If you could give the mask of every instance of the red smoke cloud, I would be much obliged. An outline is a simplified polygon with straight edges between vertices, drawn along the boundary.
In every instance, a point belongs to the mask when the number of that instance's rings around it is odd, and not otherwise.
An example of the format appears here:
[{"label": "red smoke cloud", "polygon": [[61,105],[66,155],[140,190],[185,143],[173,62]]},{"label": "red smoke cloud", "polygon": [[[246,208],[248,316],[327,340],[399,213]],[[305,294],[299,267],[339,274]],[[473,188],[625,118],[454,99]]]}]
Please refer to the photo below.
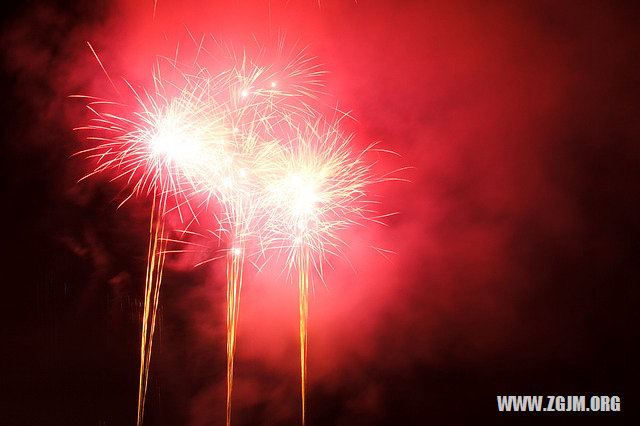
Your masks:
[{"label": "red smoke cloud", "polygon": [[[4,33],[4,65],[18,82],[45,128],[76,125],[84,119],[79,107],[63,97],[74,92],[114,97],[114,92],[85,43],[91,41],[111,77],[148,85],[155,55],[188,55],[204,33],[238,48],[252,44],[252,36],[268,45],[284,34],[289,42],[307,46],[327,70],[328,102],[352,113],[359,147],[377,140],[401,157],[381,156],[381,168],[412,167],[402,175],[411,183],[394,182],[379,186],[383,211],[399,213],[387,220],[388,227],[372,225],[347,232],[347,259],[332,259],[323,282],[316,279],[310,305],[309,424],[397,424],[458,423],[492,412],[496,392],[626,392],[629,384],[618,379],[634,355],[627,347],[629,337],[616,330],[633,310],[624,294],[638,294],[629,285],[639,276],[628,255],[638,228],[631,199],[637,192],[638,131],[635,76],[638,35],[626,13],[604,5],[452,2],[339,2],[335,1],[173,2],[159,0],[154,18],[152,1],[124,2],[98,8],[100,12],[41,5],[25,11]],[[187,255],[171,258],[164,291],[161,331],[153,358],[148,424],[213,424],[224,418],[224,265],[216,262],[192,271]],[[234,424],[293,424],[298,418],[297,288],[285,276],[270,269],[247,277],[242,294],[234,403]],[[96,212],[84,222],[84,237],[72,223],[54,231],[42,225],[83,258],[83,247],[92,252],[99,272],[91,286],[114,285],[118,294],[138,297],[142,266],[124,260],[111,233],[128,242],[128,254],[144,256],[145,208],[141,201],[115,213]],[[102,186],[90,182],[74,188],[72,180],[82,175],[82,163],[60,159],[82,145],[69,137],[55,146],[36,129],[28,134],[20,150],[41,150],[72,172],[47,189],[53,195],[66,197],[66,207],[91,212]],[[131,330],[120,364],[121,382],[134,389],[136,344]],[[590,379],[583,375],[597,358],[620,364]],[[130,419],[135,410],[124,401],[100,419]],[[136,327],[134,314],[128,325],[111,318],[111,327]],[[116,227],[96,231],[96,220]],[[455,398],[473,410],[462,413]],[[372,246],[395,252],[385,257]]]}]

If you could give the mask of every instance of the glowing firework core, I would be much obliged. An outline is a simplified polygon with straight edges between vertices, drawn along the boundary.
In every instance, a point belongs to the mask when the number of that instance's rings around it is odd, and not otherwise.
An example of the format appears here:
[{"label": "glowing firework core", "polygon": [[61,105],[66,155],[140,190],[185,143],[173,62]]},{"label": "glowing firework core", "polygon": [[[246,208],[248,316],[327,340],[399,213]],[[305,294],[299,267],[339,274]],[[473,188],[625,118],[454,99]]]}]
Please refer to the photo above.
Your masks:
[{"label": "glowing firework core", "polygon": [[191,131],[188,126],[183,125],[175,118],[171,117],[167,117],[160,122],[156,133],[150,140],[150,144],[152,151],[155,155],[162,155],[179,162],[191,162],[201,157],[202,153],[201,145],[198,143],[197,136]]},{"label": "glowing firework core", "polygon": [[317,183],[314,176],[300,172],[292,172],[275,186],[275,198],[280,205],[288,206],[290,210],[289,214],[292,222],[297,228],[294,239],[294,243],[300,243],[303,237],[305,232],[314,220],[317,213],[316,205],[322,200],[318,195]]}]

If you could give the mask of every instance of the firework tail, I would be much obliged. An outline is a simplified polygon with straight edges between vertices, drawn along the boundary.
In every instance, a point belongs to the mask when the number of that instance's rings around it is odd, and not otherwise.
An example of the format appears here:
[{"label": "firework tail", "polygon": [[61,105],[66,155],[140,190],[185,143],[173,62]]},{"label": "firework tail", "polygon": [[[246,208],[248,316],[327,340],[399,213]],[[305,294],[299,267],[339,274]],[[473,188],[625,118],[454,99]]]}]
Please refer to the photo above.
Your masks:
[{"label": "firework tail", "polygon": [[309,281],[309,255],[308,251],[305,247],[300,254],[298,253],[297,265],[298,273],[299,301],[299,309],[300,313],[299,322],[300,346],[301,390],[301,407],[302,425],[304,426],[305,422],[306,402],[306,388],[307,366],[307,345],[308,303]]},{"label": "firework tail", "polygon": [[244,260],[244,248],[231,248],[228,252],[226,257],[227,289],[227,317],[226,321],[227,329],[227,388],[226,411],[226,425],[229,426],[231,422],[231,401],[233,384],[234,360],[237,338],[237,330],[240,302],[240,295],[242,284]]},{"label": "firework tail", "polygon": [[137,425],[141,426],[143,422],[146,395],[153,340],[156,324],[157,312],[164,264],[166,255],[165,220],[167,197],[166,193],[157,194],[154,190],[153,203],[150,216],[149,243],[145,283],[140,355],[140,368],[137,418]]}]

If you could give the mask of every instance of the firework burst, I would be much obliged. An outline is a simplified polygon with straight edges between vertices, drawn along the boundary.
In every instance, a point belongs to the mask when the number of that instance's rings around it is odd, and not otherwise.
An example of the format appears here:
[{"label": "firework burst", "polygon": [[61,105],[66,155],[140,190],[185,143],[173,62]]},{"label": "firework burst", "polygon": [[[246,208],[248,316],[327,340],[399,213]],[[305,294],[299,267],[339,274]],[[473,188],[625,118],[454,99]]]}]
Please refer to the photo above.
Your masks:
[{"label": "firework burst", "polygon": [[[136,195],[150,195],[152,199],[149,233],[149,245],[144,294],[140,358],[140,369],[137,423],[142,424],[154,332],[167,245],[166,217],[169,198],[174,202],[176,210],[181,214],[181,206],[190,206],[189,199],[205,176],[210,179],[224,163],[224,159],[211,141],[220,140],[233,132],[226,124],[229,114],[228,105],[216,102],[214,94],[219,86],[224,86],[225,76],[211,78],[202,72],[192,75],[177,73],[179,78],[171,82],[163,80],[159,64],[154,73],[154,91],[137,91],[127,83],[135,99],[133,111],[122,104],[91,98],[87,106],[94,116],[89,125],[75,129],[89,132],[88,138],[96,145],[79,153],[95,160],[96,168],[84,178],[97,174],[111,173],[114,180],[124,180],[130,191],[122,203]],[[175,72],[175,64],[170,64]]]},{"label": "firework burst", "polygon": [[[161,70],[160,61],[154,70],[152,90],[136,89],[127,82],[127,92],[132,94],[133,106],[85,96],[93,117],[88,125],[75,129],[86,133],[93,146],[79,153],[94,160],[96,168],[84,178],[98,174],[107,174],[124,183],[129,191],[122,204],[137,194],[152,198],[142,324],[137,422],[142,424],[154,333],[167,246],[169,240],[166,217],[169,212],[176,211],[185,231],[200,217],[215,211],[216,226],[209,234],[226,241],[226,303],[227,365],[226,424],[230,425],[234,366],[241,291],[247,258],[284,258],[287,271],[298,278],[302,421],[304,425],[306,401],[308,297],[313,271],[321,278],[323,267],[330,255],[341,256],[346,245],[339,235],[347,228],[380,219],[367,192],[370,185],[383,179],[374,178],[371,165],[364,158],[373,146],[358,154],[351,149],[353,137],[340,130],[340,120],[328,123],[313,105],[321,94],[323,69],[302,49],[285,50],[282,38],[275,57],[268,58],[261,46],[253,57],[245,51],[239,55],[227,48],[225,58],[213,68],[224,68],[220,73],[211,74],[208,68],[196,63],[186,66],[174,60],[162,59],[168,70]],[[204,36],[195,55],[204,63],[207,51],[203,46]]]},{"label": "firework burst", "polygon": [[292,129],[293,133],[281,155],[273,164],[269,174],[265,174],[265,195],[268,199],[270,214],[264,227],[263,241],[265,250],[275,249],[279,256],[285,257],[287,270],[297,275],[299,294],[299,313],[301,392],[302,424],[305,422],[306,403],[308,299],[311,273],[314,269],[322,278],[322,269],[328,255],[341,256],[345,243],[340,237],[340,231],[368,220],[378,220],[373,209],[373,203],[367,196],[368,186],[377,181],[372,172],[372,165],[364,161],[364,156],[372,147],[356,155],[351,148],[352,136],[344,134],[339,128],[338,123],[331,124],[321,119],[306,120],[297,127]]}]

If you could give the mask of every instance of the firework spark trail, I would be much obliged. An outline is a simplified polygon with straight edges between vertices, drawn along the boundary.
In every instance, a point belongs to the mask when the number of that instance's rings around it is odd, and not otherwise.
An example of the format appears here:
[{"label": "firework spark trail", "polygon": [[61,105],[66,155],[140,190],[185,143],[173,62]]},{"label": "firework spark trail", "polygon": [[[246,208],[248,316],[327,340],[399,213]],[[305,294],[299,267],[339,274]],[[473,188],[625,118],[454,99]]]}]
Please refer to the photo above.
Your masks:
[{"label": "firework spark trail", "polygon": [[298,273],[299,301],[299,312],[300,356],[301,380],[301,410],[302,424],[305,425],[306,403],[306,388],[307,366],[307,354],[308,346],[307,342],[308,306],[309,280],[309,254],[307,249],[304,249],[302,254],[298,256],[298,263],[297,261]]},{"label": "firework spark trail", "polygon": [[159,196],[154,193],[150,219],[148,256],[144,295],[144,304],[141,339],[140,356],[139,388],[138,399],[137,425],[142,425],[146,395],[153,340],[155,329],[164,262],[166,257],[165,218],[167,197],[165,192]]},{"label": "firework spark trail", "polygon": [[226,424],[230,426],[231,420],[231,401],[233,382],[234,364],[234,360],[237,338],[237,327],[239,315],[240,294],[242,285],[242,277],[244,265],[244,252],[240,249],[228,250],[227,257],[227,321],[227,390],[226,409]]}]

